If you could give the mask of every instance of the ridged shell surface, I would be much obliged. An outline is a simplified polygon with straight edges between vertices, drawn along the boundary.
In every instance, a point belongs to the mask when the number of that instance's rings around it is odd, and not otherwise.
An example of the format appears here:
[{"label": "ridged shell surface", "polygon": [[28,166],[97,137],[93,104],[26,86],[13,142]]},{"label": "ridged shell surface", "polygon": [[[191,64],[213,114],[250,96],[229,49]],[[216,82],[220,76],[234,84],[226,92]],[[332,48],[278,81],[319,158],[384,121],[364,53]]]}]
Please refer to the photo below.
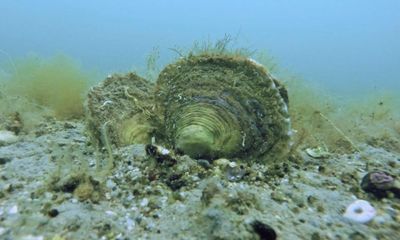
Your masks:
[{"label": "ridged shell surface", "polygon": [[237,157],[256,158],[264,160],[273,154],[281,153],[287,151],[290,134],[290,119],[288,111],[288,101],[286,89],[275,79],[270,75],[264,67],[252,60],[241,56],[206,55],[195,56],[191,55],[167,66],[160,74],[156,86],[156,92],[155,97],[157,109],[163,116],[166,138],[172,147],[195,158],[202,158],[213,159],[221,157]]},{"label": "ridged shell surface", "polygon": [[154,84],[140,77],[134,73],[129,73],[125,75],[111,75],[97,86],[94,87],[89,91],[86,105],[88,122],[87,126],[93,141],[100,145],[104,145],[106,140],[110,140],[110,144],[114,144],[120,146],[137,143],[145,144],[149,143],[155,128],[152,121],[155,117],[151,110],[154,108],[153,97],[153,92]]}]

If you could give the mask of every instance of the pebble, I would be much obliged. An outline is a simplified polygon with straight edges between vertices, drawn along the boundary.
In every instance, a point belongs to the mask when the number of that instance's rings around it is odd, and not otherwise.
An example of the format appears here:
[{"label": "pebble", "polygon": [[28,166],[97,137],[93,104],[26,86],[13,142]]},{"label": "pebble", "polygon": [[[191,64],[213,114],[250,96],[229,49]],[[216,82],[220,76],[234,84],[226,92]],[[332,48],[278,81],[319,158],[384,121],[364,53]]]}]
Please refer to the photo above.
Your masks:
[{"label": "pebble", "polygon": [[219,159],[218,159],[214,161],[214,165],[215,164],[218,166],[225,166],[229,164],[231,162],[227,159],[223,158]]},{"label": "pebble", "polygon": [[19,206],[15,205],[13,206],[8,210],[8,214],[13,215],[18,213],[18,207]]},{"label": "pebble", "polygon": [[53,209],[49,210],[47,214],[51,217],[55,217],[59,215],[59,211],[56,209]]},{"label": "pebble", "polygon": [[6,231],[6,229],[2,227],[0,227],[0,236],[4,234]]},{"label": "pebble", "polygon": [[389,216],[377,216],[374,218],[374,222],[378,224],[384,224],[390,220],[388,217]]},{"label": "pebble", "polygon": [[147,198],[143,198],[140,203],[141,208],[142,207],[146,207],[148,205],[149,201]]},{"label": "pebble", "polygon": [[1,130],[0,133],[0,146],[3,146],[8,145],[14,143],[18,141],[18,138],[13,132],[5,130]]},{"label": "pebble", "polygon": [[104,212],[107,214],[105,215],[112,216],[116,216],[117,214],[115,212],[108,210]]},{"label": "pebble", "polygon": [[19,239],[23,240],[43,240],[44,238],[43,236],[39,236],[27,235],[28,236],[24,236]]},{"label": "pebble", "polygon": [[370,172],[363,177],[360,185],[363,190],[374,195],[378,198],[382,198],[387,197],[389,192],[396,192],[398,191],[395,185],[395,179],[390,173],[383,171],[379,170],[375,170],[375,171]]},{"label": "pebble", "polygon": [[[6,163],[11,161],[11,158],[5,157],[0,157],[0,165],[2,165]],[[1,147],[1,143],[0,145]]]},{"label": "pebble", "polygon": [[135,225],[135,224],[134,220],[130,219],[132,218],[126,217],[126,228],[128,231],[132,231],[134,229]]},{"label": "pebble", "polygon": [[106,181],[106,187],[110,189],[113,189],[116,185],[117,184],[113,181],[109,179]]},{"label": "pebble", "polygon": [[235,166],[236,167],[233,167],[229,166],[226,171],[226,176],[229,181],[237,181],[241,180],[244,176],[246,172],[243,168]]},{"label": "pebble", "polygon": [[105,197],[107,200],[111,200],[112,196],[111,193],[107,192],[105,193]]}]

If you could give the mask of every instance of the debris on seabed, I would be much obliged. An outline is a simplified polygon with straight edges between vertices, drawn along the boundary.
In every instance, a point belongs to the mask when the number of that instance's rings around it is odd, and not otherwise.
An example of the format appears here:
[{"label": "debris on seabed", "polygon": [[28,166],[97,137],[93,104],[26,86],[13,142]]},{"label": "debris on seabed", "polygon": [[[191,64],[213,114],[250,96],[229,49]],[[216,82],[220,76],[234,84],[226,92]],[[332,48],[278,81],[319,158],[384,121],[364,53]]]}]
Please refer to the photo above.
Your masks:
[{"label": "debris on seabed", "polygon": [[376,215],[376,211],[374,207],[367,201],[363,200],[356,200],[347,207],[345,212],[343,216],[346,218],[355,222],[362,223],[366,223],[372,220]]},{"label": "debris on seabed", "polygon": [[330,156],[331,155],[328,151],[326,147],[319,147],[321,146],[314,148],[309,148],[305,149],[305,151],[310,157],[315,158],[325,158]]}]

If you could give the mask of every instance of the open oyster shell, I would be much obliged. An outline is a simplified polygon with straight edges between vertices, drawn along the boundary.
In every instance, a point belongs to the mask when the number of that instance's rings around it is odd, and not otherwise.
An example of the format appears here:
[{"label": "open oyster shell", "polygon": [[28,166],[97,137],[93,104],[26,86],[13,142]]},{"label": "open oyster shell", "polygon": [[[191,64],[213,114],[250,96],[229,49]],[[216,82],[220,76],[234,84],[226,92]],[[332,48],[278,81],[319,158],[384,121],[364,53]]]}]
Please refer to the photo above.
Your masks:
[{"label": "open oyster shell", "polygon": [[153,99],[152,95],[154,84],[140,77],[133,73],[129,73],[126,75],[110,75],[100,84],[89,91],[86,106],[88,119],[87,126],[93,142],[97,143],[98,146],[105,146],[109,140],[109,144],[120,146],[137,143],[150,143],[152,135],[156,128],[155,120],[156,118],[152,111],[154,107]]},{"label": "open oyster shell", "polygon": [[216,55],[205,54],[196,56],[191,55],[167,66],[160,74],[156,86],[155,98],[156,102],[156,108],[164,122],[166,140],[172,147],[185,153],[195,158],[202,158],[213,159],[221,157],[238,157],[255,158],[264,160],[271,156],[275,156],[288,150],[288,143],[290,136],[290,119],[288,111],[288,99],[286,89],[275,79],[270,75],[264,67],[250,59],[238,56]]}]

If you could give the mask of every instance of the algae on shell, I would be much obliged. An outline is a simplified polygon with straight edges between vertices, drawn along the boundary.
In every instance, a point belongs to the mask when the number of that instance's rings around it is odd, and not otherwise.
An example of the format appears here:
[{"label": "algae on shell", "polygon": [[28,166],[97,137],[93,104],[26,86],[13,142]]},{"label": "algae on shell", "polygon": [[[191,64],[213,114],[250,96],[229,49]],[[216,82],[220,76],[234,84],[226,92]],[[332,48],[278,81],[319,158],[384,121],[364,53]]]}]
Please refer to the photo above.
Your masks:
[{"label": "algae on shell", "polygon": [[229,157],[262,158],[283,153],[288,149],[288,143],[290,136],[290,119],[287,106],[288,102],[287,93],[284,87],[268,73],[266,69],[252,60],[239,56],[231,56],[223,54],[204,54],[196,56],[191,55],[167,66],[160,74],[156,86],[155,98],[157,110],[164,120],[165,134],[170,146],[183,152],[194,158],[202,158],[213,159],[221,157]]},{"label": "algae on shell", "polygon": [[154,106],[153,102],[152,91],[154,84],[140,77],[134,73],[129,73],[125,75],[111,75],[99,85],[92,88],[89,92],[86,105],[88,119],[87,124],[92,140],[99,146],[104,146],[108,140],[103,138],[108,138],[111,144],[121,146],[138,143],[146,144],[150,143],[156,124],[155,116],[152,111]]},{"label": "algae on shell", "polygon": [[235,157],[249,159],[253,158],[263,161],[270,157],[278,157],[283,153],[287,152],[291,129],[288,108],[288,99],[286,89],[261,65],[252,60],[242,56],[223,54],[203,54],[188,56],[168,65],[160,74],[155,85],[131,72],[125,76],[114,75],[109,77],[101,84],[90,91],[88,97],[88,128],[94,140],[103,145],[107,145],[108,138],[113,145],[122,146],[137,143],[149,143],[154,136],[157,142],[171,148],[195,158],[204,158],[210,160],[222,157],[231,158]]}]

